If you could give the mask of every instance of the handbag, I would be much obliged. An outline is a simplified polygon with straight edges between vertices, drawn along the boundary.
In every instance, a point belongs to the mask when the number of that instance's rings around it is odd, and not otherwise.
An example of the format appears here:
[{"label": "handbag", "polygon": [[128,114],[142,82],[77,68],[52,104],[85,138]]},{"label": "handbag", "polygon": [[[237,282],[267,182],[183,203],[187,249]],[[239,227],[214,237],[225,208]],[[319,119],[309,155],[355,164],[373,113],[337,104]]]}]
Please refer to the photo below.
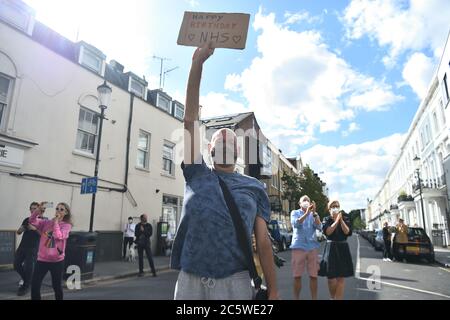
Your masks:
[{"label": "handbag", "polygon": [[219,183],[226,203],[233,222],[240,247],[244,254],[249,271],[250,277],[252,279],[254,288],[255,288],[256,292],[254,300],[268,300],[268,293],[266,288],[262,286],[262,279],[258,274],[256,268],[253,258],[251,243],[248,238],[244,225],[237,206],[231,193],[223,180],[218,176]]}]

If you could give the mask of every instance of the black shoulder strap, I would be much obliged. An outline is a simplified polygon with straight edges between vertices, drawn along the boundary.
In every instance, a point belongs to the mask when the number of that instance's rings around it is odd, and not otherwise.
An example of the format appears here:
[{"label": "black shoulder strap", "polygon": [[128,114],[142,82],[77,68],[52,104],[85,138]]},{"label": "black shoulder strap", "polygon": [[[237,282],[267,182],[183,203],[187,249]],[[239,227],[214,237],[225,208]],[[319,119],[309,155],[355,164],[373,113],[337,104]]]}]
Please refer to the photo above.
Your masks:
[{"label": "black shoulder strap", "polygon": [[245,256],[250,276],[253,281],[255,288],[258,289],[261,287],[262,281],[257,272],[253,257],[251,242],[247,237],[247,233],[245,228],[237,206],[235,202],[233,197],[224,181],[217,175],[219,183],[232,219],[235,229],[239,245]]}]

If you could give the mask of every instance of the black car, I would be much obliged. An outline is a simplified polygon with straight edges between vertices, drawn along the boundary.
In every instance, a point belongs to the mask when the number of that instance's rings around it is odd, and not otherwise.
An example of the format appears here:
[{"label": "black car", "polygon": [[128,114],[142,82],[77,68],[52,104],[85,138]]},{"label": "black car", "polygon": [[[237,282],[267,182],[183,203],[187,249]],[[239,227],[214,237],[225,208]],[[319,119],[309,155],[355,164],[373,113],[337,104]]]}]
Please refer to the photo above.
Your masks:
[{"label": "black car", "polygon": [[383,251],[384,249],[383,231],[384,230],[377,230],[375,236],[373,245],[376,251]]},{"label": "black car", "polygon": [[404,257],[406,260],[410,260],[412,258],[425,258],[429,263],[433,263],[435,258],[434,247],[430,239],[426,233],[423,228],[413,227],[408,227],[408,243],[403,246],[401,245],[399,246],[395,244],[397,234],[394,237],[393,255],[396,260],[400,260]]}]

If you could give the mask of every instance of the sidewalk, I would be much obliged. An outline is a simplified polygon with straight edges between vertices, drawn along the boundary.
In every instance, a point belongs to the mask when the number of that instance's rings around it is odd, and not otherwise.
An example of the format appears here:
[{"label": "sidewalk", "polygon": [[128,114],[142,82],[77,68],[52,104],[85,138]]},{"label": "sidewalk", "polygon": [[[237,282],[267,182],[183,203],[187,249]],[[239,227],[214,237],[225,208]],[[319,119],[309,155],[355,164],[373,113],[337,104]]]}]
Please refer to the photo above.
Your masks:
[{"label": "sidewalk", "polygon": [[[138,262],[111,261],[113,262],[99,262],[95,264],[94,274],[93,278],[82,282],[82,284],[90,284],[115,279],[137,276],[138,274]],[[0,271],[0,300],[26,299],[30,299],[30,293],[22,297],[17,297],[18,283],[20,279],[19,275],[14,270],[10,270],[6,271]],[[170,257],[162,256],[155,256],[153,259],[157,273],[160,271],[169,269],[169,263]],[[51,285],[51,281],[50,274],[47,275],[43,282],[41,293],[53,292]],[[150,269],[146,258],[144,255],[144,270],[146,273],[150,273]]]},{"label": "sidewalk", "polygon": [[445,267],[450,267],[450,249],[436,248],[434,249],[435,253],[435,261],[439,264]]}]

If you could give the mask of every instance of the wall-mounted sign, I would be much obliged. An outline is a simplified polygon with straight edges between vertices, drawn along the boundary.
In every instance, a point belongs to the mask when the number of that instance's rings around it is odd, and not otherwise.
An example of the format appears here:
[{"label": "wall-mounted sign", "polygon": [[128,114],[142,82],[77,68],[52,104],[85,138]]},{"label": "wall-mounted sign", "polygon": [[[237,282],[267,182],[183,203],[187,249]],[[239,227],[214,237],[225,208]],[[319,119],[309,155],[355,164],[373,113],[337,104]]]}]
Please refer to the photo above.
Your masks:
[{"label": "wall-mounted sign", "polygon": [[21,168],[23,164],[24,153],[23,149],[13,147],[6,145],[0,143],[0,166],[4,166],[17,168]]}]

